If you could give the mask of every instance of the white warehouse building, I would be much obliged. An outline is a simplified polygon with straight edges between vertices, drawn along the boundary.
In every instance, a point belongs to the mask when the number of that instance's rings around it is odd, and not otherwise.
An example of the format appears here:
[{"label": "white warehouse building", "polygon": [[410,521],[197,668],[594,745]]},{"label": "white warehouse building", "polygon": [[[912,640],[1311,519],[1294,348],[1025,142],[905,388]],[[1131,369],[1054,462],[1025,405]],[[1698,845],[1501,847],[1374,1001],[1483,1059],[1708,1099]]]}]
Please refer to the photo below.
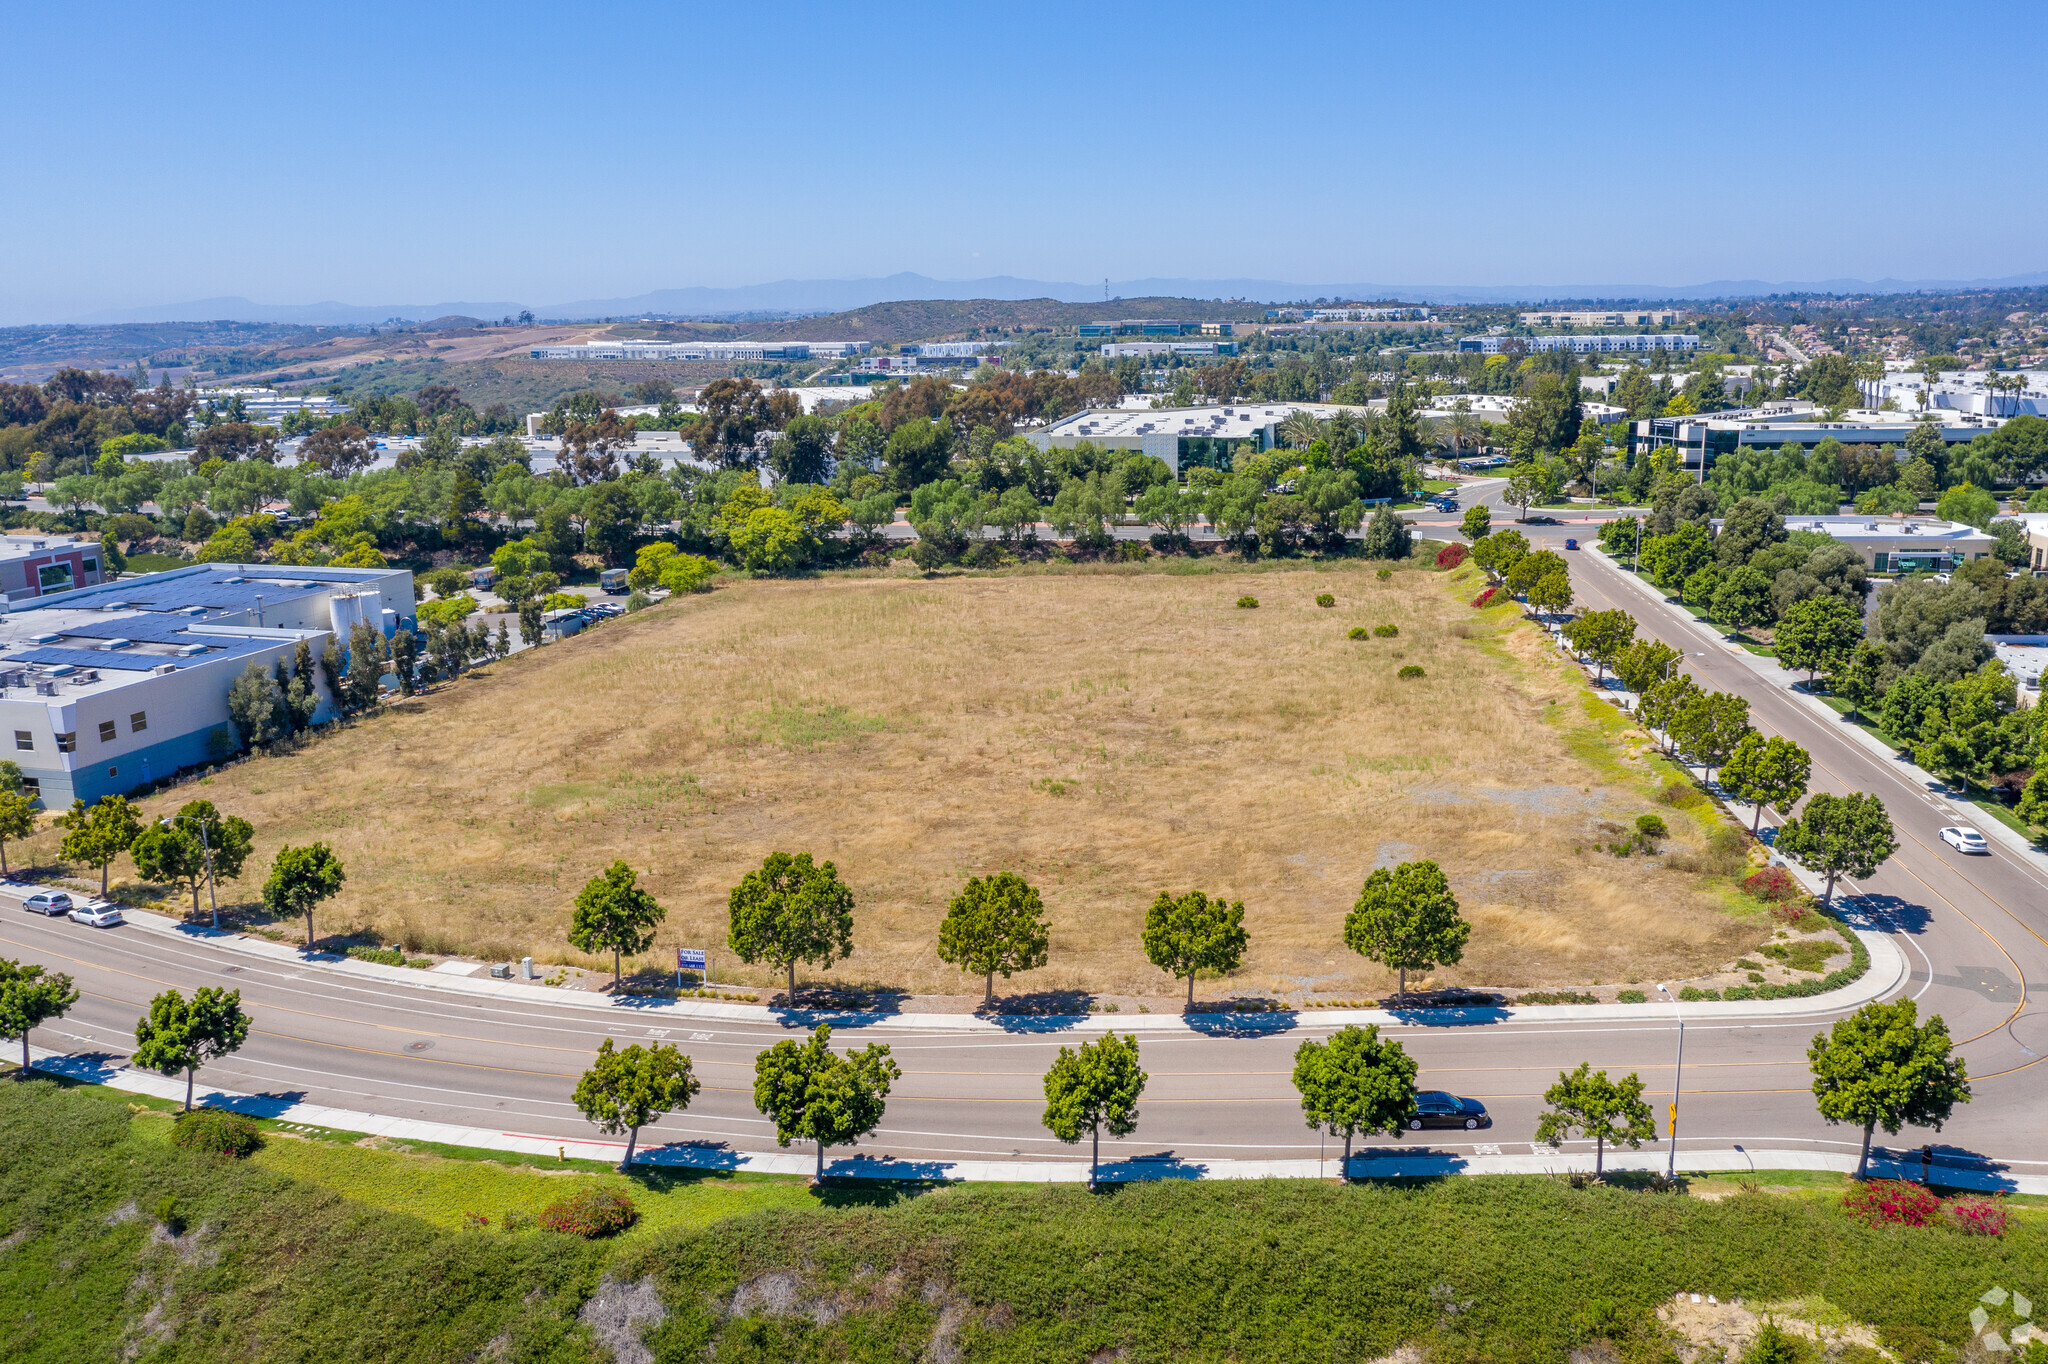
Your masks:
[{"label": "white warehouse building", "polygon": [[[232,752],[239,744],[226,706],[229,688],[251,662],[271,672],[305,640],[317,659],[333,640],[345,652],[354,623],[368,621],[386,636],[414,625],[414,590],[410,570],[281,567],[216,563],[150,574],[13,603],[0,620],[0,734],[12,733],[5,755],[22,769],[30,792],[51,810],[130,791]],[[334,717],[333,700],[316,668],[317,723]]]}]

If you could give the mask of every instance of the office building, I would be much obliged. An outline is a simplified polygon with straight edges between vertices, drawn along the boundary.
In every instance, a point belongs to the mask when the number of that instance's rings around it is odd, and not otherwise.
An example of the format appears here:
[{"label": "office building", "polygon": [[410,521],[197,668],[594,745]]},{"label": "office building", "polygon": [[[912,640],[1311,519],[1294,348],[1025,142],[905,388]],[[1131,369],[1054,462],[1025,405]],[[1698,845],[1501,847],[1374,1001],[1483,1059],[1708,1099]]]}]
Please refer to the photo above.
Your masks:
[{"label": "office building", "polygon": [[1677,321],[1681,314],[1673,310],[1626,309],[1622,310],[1523,311],[1519,316],[1521,325],[1535,327],[1635,327],[1668,326]]},{"label": "office building", "polygon": [[281,391],[267,387],[225,386],[196,389],[192,394],[201,404],[224,407],[239,398],[245,419],[252,423],[275,426],[289,415],[301,412],[320,419],[347,413],[351,409],[347,402],[326,395],[292,391]]},{"label": "office building", "polygon": [[[1741,447],[1794,445],[1810,450],[1824,440],[1833,439],[1844,445],[1892,446],[1903,455],[1907,440],[1922,423],[1901,412],[1851,410],[1835,421],[1817,421],[1813,403],[1789,400],[1748,408],[1692,416],[1652,418],[1631,423],[1630,448],[1639,451],[1675,447],[1683,467],[1694,468]],[[1965,443],[2002,425],[2004,419],[1957,414],[1945,417],[1936,423],[1941,437],[1946,444]]]},{"label": "office building", "polygon": [[0,536],[0,590],[9,604],[97,584],[102,580],[102,550],[97,540],[20,534]]},{"label": "office building", "polygon": [[2048,417],[2048,371],[1950,371],[1939,373],[1931,386],[1921,373],[1888,372],[1880,379],[1859,381],[1865,406],[1879,409],[1889,400],[1897,411],[1915,413],[1932,410],[2005,418],[2022,415]]},{"label": "office building", "polygon": [[976,357],[986,355],[995,350],[1015,346],[1015,342],[999,341],[957,341],[953,342],[935,342],[905,345],[900,348],[902,354],[931,359],[947,358]]},{"label": "office building", "polygon": [[1518,350],[1523,353],[1566,351],[1581,354],[1606,353],[1646,353],[1658,351],[1690,351],[1699,348],[1698,335],[1660,333],[1656,334],[1603,334],[1536,336],[1531,337],[1495,335],[1460,338],[1457,345],[1460,352],[1494,355]]},{"label": "office building", "polygon": [[[1026,433],[1026,439],[1041,450],[1089,443],[1106,448],[1135,450],[1161,460],[1177,475],[1185,463],[1229,468],[1228,454],[1247,441],[1255,451],[1274,448],[1276,427],[1302,404],[1235,404],[1184,409],[1090,410],[1059,420],[1043,430]],[[1318,415],[1330,410],[1315,404]]]},{"label": "office building", "polygon": [[578,344],[533,347],[529,355],[536,360],[626,361],[709,361],[714,362],[793,361],[864,354],[872,347],[870,342],[822,342],[761,340],[739,341],[611,341],[593,340]]},{"label": "office building", "polygon": [[1233,325],[1228,322],[1197,322],[1160,319],[1126,319],[1116,321],[1080,324],[1078,334],[1083,338],[1134,335],[1154,337],[1194,335],[1225,337],[1233,335]]},{"label": "office building", "polygon": [[1235,341],[1183,342],[1153,342],[1120,342],[1104,343],[1101,347],[1102,358],[1111,360],[1126,357],[1145,357],[1171,355],[1198,356],[1235,355],[1237,350]]},{"label": "office building", "polygon": [[[317,658],[333,640],[344,649],[356,622],[368,622],[387,636],[414,624],[413,575],[404,569],[289,568],[217,563],[174,569],[12,603],[0,620],[0,737],[12,734],[4,753],[21,767],[32,793],[52,810],[125,792],[226,755],[239,747],[226,704],[229,688],[251,662],[271,672],[305,640]],[[316,672],[317,723],[333,717],[332,699]]]},{"label": "office building", "polygon": [[1822,533],[1856,550],[1872,571],[1900,573],[1951,571],[1957,564],[1987,557],[1996,545],[1992,536],[1974,527],[1930,517],[1896,515],[1888,516],[1796,516],[1785,517],[1786,530]]}]

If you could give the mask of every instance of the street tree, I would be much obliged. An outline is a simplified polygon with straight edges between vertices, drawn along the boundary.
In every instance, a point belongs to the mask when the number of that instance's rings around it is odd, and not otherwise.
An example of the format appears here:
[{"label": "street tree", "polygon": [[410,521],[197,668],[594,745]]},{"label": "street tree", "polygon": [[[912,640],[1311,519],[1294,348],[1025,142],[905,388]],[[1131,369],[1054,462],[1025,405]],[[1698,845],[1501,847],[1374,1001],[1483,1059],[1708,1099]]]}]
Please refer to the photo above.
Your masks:
[{"label": "street tree", "polygon": [[1764,806],[1770,805],[1784,815],[1805,795],[1812,763],[1808,752],[1790,739],[1777,736],[1767,739],[1753,729],[1744,735],[1722,767],[1721,779],[1724,790],[1755,807],[1751,833],[1757,834]]},{"label": "street tree", "polygon": [[1482,504],[1465,509],[1461,523],[1461,531],[1468,540],[1475,542],[1489,534],[1490,530],[1490,509]]},{"label": "street tree", "polygon": [[1520,509],[1525,520],[1530,504],[1549,501],[1557,495],[1557,476],[1547,463],[1529,460],[1516,464],[1511,468],[1507,484],[1502,493],[1502,501]]},{"label": "street tree", "polygon": [[1344,1171],[1348,1177],[1352,1143],[1355,1136],[1399,1132],[1414,1110],[1417,1063],[1396,1040],[1380,1038],[1378,1027],[1348,1025],[1331,1036],[1327,1043],[1307,1039],[1297,1048],[1293,1078],[1308,1126],[1342,1137],[1344,1144]]},{"label": "street tree", "polygon": [[1874,1128],[1881,1125],[1888,1134],[1896,1135],[1904,1124],[1940,1129],[1957,1105],[1972,1098],[1963,1058],[1953,1054],[1946,1023],[1938,1014],[1919,1026],[1915,1000],[1904,997],[1890,1003],[1872,1002],[1814,1037],[1807,1051],[1820,1115],[1830,1123],[1850,1123],[1862,1127],[1862,1141],[1856,1178],[1865,1178]]},{"label": "street tree", "polygon": [[620,987],[623,953],[644,953],[652,944],[658,927],[665,917],[665,909],[647,892],[637,887],[635,873],[622,861],[617,861],[584,885],[576,900],[568,941],[578,949],[591,954],[609,950],[614,954],[614,992]]},{"label": "street tree", "polygon": [[1139,1048],[1134,1035],[1109,1033],[1094,1043],[1082,1043],[1078,1049],[1062,1046],[1043,1080],[1047,1103],[1041,1123],[1062,1143],[1076,1144],[1085,1131],[1091,1138],[1090,1188],[1098,1183],[1100,1134],[1105,1127],[1114,1138],[1128,1135],[1135,1130],[1139,1119],[1137,1103],[1148,1077],[1139,1064]]},{"label": "street tree", "polygon": [[102,798],[89,807],[82,799],[74,799],[71,810],[57,819],[66,831],[59,854],[67,860],[85,863],[98,868],[101,878],[101,897],[107,894],[110,862],[131,846],[142,827],[137,809],[125,797],[116,795]]},{"label": "street tree", "polygon": [[183,1072],[188,1080],[185,1110],[191,1110],[195,1072],[209,1062],[237,1051],[247,1038],[251,1021],[242,1009],[238,990],[202,986],[189,1000],[173,988],[154,997],[149,1012],[138,1020],[135,1030],[137,1046],[130,1063],[169,1077]]},{"label": "street tree", "polygon": [[278,918],[303,915],[306,924],[307,946],[311,948],[314,942],[314,910],[317,905],[339,892],[346,878],[342,864],[323,841],[301,847],[283,846],[279,851],[262,889],[262,899],[267,911]]},{"label": "street tree", "polygon": [[814,864],[808,852],[793,855],[771,852],[760,868],[747,874],[729,895],[729,945],[744,962],[764,961],[787,971],[787,1003],[796,1000],[795,964],[800,961],[815,963],[823,970],[851,954],[854,899],[851,889],[840,882],[832,862]]},{"label": "street tree", "polygon": [[628,1134],[628,1147],[619,1168],[624,1173],[632,1163],[639,1129],[672,1111],[686,1109],[701,1087],[689,1058],[672,1045],[658,1043],[651,1046],[635,1044],[616,1051],[612,1038],[605,1038],[594,1063],[580,1078],[572,1098],[583,1115],[607,1135]]},{"label": "street tree", "polygon": [[1367,878],[1355,906],[1346,917],[1344,931],[1345,945],[1367,958],[1399,973],[1398,1002],[1405,1005],[1405,976],[1409,970],[1428,971],[1440,964],[1457,964],[1471,929],[1464,921],[1444,875],[1435,861],[1423,860],[1375,870]]},{"label": "street tree", "polygon": [[1149,961],[1175,978],[1186,977],[1188,986],[1187,1003],[1192,1008],[1195,976],[1203,971],[1224,975],[1238,967],[1248,943],[1243,902],[1229,903],[1220,897],[1212,900],[1197,889],[1177,897],[1161,891],[1148,911],[1141,939]]},{"label": "street tree", "polygon": [[1490,533],[1472,544],[1471,559],[1497,581],[1502,580],[1529,552],[1529,542],[1522,532],[1510,528]]},{"label": "street tree", "polygon": [[1667,727],[1676,746],[1704,768],[1708,782],[1712,783],[1714,770],[1723,764],[1750,730],[1747,699],[1730,693],[1702,692],[1690,696],[1679,706]]},{"label": "street tree", "polygon": [[1571,606],[1574,596],[1568,575],[1562,569],[1547,574],[1527,588],[1525,598],[1530,608],[1553,618]]},{"label": "street tree", "polygon": [[820,1023],[802,1045],[786,1038],[756,1056],[755,1107],[775,1124],[778,1144],[785,1147],[797,1138],[814,1141],[817,1152],[816,1178],[822,1182],[826,1147],[850,1143],[875,1130],[882,1118],[892,1082],[902,1074],[887,1045],[875,1044],[841,1056],[830,1050],[831,1027]]},{"label": "street tree", "polygon": [[1700,689],[1688,674],[1678,673],[1655,682],[1641,694],[1636,710],[1639,721],[1648,729],[1663,733],[1666,752],[1671,751],[1674,740],[1674,729],[1679,715],[1689,702],[1701,695]]},{"label": "street tree", "polygon": [[1634,1071],[1618,1082],[1610,1080],[1605,1070],[1594,1072],[1584,1061],[1574,1072],[1561,1072],[1559,1079],[1543,1096],[1547,1107],[1536,1126],[1534,1141],[1559,1149],[1568,1137],[1591,1138],[1596,1142],[1596,1178],[1604,1177],[1604,1148],[1609,1140],[1633,1149],[1656,1136],[1652,1110],[1642,1097],[1644,1082]]},{"label": "street tree", "polygon": [[64,1016],[80,996],[70,977],[61,973],[48,974],[40,964],[23,965],[12,960],[0,959],[0,1038],[21,1041],[21,1078],[26,1078],[30,1069],[29,1034],[36,1026]]},{"label": "street tree", "polygon": [[1821,792],[1810,799],[1802,816],[1790,820],[1779,829],[1774,848],[1810,871],[1827,879],[1822,904],[1830,906],[1837,879],[1844,875],[1858,880],[1870,876],[1897,848],[1896,834],[1880,797],[1864,792],[1839,797]]},{"label": "street tree", "polygon": [[138,835],[130,850],[139,874],[149,881],[185,883],[190,893],[193,915],[199,914],[199,888],[210,877],[215,882],[238,878],[253,849],[253,826],[237,816],[222,816],[210,801],[193,800],[180,807],[176,819],[153,822]]},{"label": "street tree", "polygon": [[0,792],[0,875],[7,874],[6,847],[7,841],[27,838],[37,830],[36,799],[18,790]]},{"label": "street tree", "polygon": [[1640,696],[1651,686],[1667,677],[1684,656],[1679,650],[1655,640],[1638,638],[1628,642],[1617,654],[1612,665],[1616,675],[1630,691]]},{"label": "street tree", "polygon": [[985,878],[970,878],[954,898],[941,925],[937,951],[941,960],[985,977],[985,1005],[993,1002],[993,980],[998,971],[1007,979],[1014,973],[1043,967],[1048,959],[1049,935],[1042,902],[1036,889],[1015,873],[1004,872]]},{"label": "street tree", "polygon": [[1613,609],[1582,613],[1564,628],[1565,638],[1577,652],[1595,662],[1598,669],[1598,680],[1604,682],[1605,673],[1634,640],[1636,620],[1624,610]]},{"label": "street tree", "polygon": [[1789,668],[1806,671],[1809,688],[1817,674],[1836,672],[1851,659],[1864,636],[1862,614],[1854,604],[1840,596],[1827,593],[1792,604],[1778,620],[1773,635],[1779,661]]},{"label": "street tree", "polygon": [[1567,573],[1567,566],[1560,554],[1546,549],[1520,556],[1504,574],[1503,583],[1512,594],[1524,594],[1541,581],[1554,573]]}]

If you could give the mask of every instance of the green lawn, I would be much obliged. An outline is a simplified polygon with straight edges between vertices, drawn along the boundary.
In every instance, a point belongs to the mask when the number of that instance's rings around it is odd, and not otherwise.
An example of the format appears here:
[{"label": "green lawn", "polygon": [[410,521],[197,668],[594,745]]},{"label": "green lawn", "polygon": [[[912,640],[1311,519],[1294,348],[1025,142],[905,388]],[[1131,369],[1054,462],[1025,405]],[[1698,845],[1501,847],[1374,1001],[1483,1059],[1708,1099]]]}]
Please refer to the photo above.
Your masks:
[{"label": "green lawn", "polygon": [[[646,1337],[657,1360],[1231,1361],[1364,1360],[1416,1341],[1430,1360],[1566,1363],[1574,1351],[1605,1339],[1588,1357],[1661,1364],[1677,1359],[1653,1312],[1680,1291],[1762,1303],[1822,1300],[1842,1321],[1874,1324],[1907,1360],[1952,1358],[1969,1333],[1968,1313],[1989,1284],[2048,1294],[2048,1212],[2017,1199],[2004,1237],[1970,1237],[1948,1228],[1866,1228],[1840,1209],[1840,1176],[1771,1170],[1689,1179],[1692,1197],[1651,1191],[1639,1176],[1585,1189],[1537,1176],[1352,1184],[1302,1180],[1143,1183],[1093,1195],[1078,1185],[807,1189],[789,1180],[620,1181],[608,1173],[399,1152],[277,1135],[249,1162],[197,1155],[169,1145],[160,1105],[43,1081],[0,1083],[0,1356],[12,1361],[554,1361],[608,1359],[578,1316],[612,1277],[649,1281],[665,1315]],[[585,1180],[632,1188],[644,1225],[614,1242],[462,1226],[464,1212],[507,1207]]]}]

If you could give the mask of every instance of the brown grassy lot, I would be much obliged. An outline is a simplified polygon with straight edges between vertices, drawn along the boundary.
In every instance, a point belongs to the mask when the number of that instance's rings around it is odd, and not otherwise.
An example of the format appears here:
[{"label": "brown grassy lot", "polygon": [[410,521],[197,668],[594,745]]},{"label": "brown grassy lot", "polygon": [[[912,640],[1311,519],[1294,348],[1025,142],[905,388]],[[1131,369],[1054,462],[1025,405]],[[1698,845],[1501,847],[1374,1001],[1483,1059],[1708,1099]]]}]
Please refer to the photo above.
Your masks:
[{"label": "brown grassy lot", "polygon": [[[321,929],[367,926],[414,947],[571,961],[563,939],[577,887],[615,857],[630,862],[670,911],[655,955],[686,943],[723,949],[726,891],[771,849],[832,859],[859,896],[856,955],[831,977],[954,994],[978,988],[932,952],[945,902],[966,875],[1013,869],[1041,888],[1054,924],[1051,965],[1007,987],[1170,995],[1137,941],[1145,907],[1159,890],[1202,889],[1246,902],[1253,946],[1230,989],[1379,996],[1391,979],[1342,947],[1341,921],[1372,866],[1428,856],[1443,865],[1475,929],[1464,961],[1437,982],[1524,986],[1651,981],[1710,971],[1768,935],[1760,920],[1728,912],[1724,881],[1591,850],[1600,820],[1633,821],[1657,782],[1511,609],[1471,611],[1472,575],[1338,566],[1272,573],[1063,572],[921,580],[894,576],[734,583],[514,659],[294,753],[247,763],[153,804],[205,795],[257,825],[258,854],[232,899],[252,900],[277,845],[327,839],[345,859],[350,880]],[[1681,864],[1702,846],[1701,826],[1667,808]],[[1347,640],[1349,627],[1397,624],[1397,639]],[[1423,680],[1396,679],[1404,663],[1426,668]]]}]

